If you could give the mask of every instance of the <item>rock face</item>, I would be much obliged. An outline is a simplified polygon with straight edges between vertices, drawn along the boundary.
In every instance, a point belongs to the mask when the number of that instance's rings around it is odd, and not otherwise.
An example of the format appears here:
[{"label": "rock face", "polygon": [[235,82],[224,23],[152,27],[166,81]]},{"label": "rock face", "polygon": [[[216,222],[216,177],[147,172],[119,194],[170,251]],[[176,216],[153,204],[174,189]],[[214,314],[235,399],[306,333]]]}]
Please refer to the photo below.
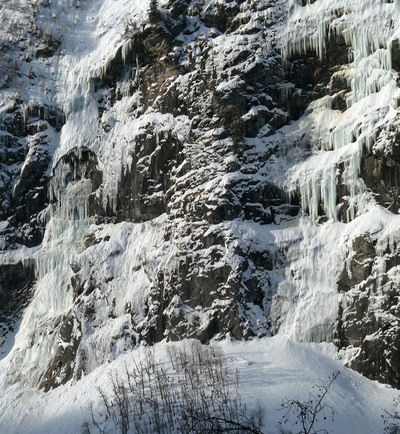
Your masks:
[{"label": "rock face", "polygon": [[[24,312],[9,368],[13,379],[49,389],[88,372],[137,344],[194,337],[204,342],[229,335],[238,340],[284,332],[297,341],[334,342],[343,361],[368,377],[399,386],[399,226],[398,84],[399,45],[393,29],[398,22],[396,4],[380,1],[363,6],[355,0],[345,5],[319,0],[315,2],[272,1],[194,2],[179,0],[164,3],[158,18],[150,23],[146,9],[100,0],[94,3],[77,1],[68,9],[55,2],[29,2],[30,18],[22,8],[15,18],[27,21],[26,33],[21,28],[10,45],[7,41],[12,28],[2,31],[2,48],[18,67],[19,74],[4,77],[2,90],[0,170],[1,219],[0,294],[7,309],[0,318],[19,315],[33,287],[36,295]],[[8,16],[18,2],[11,1],[0,13]],[[28,360],[24,376],[18,370],[19,361]]]},{"label": "rock face", "polygon": [[5,338],[9,331],[13,331],[15,326],[15,318],[27,304],[31,297],[32,285],[34,281],[34,271],[32,266],[27,264],[25,266],[20,263],[15,264],[2,264],[0,271],[0,304],[1,308],[0,313],[1,322],[0,335],[0,344],[3,345]]},{"label": "rock face", "polygon": [[342,297],[340,305],[340,321],[338,331],[341,348],[347,348],[352,347],[358,351],[357,355],[351,362],[349,366],[372,379],[385,382],[389,377],[391,382],[394,386],[399,387],[399,374],[398,370],[399,354],[397,350],[399,343],[399,295],[396,283],[399,261],[399,252],[396,244],[391,245],[389,239],[385,246],[379,245],[374,236],[361,236],[353,240],[353,256],[347,260],[345,268],[338,282]]}]

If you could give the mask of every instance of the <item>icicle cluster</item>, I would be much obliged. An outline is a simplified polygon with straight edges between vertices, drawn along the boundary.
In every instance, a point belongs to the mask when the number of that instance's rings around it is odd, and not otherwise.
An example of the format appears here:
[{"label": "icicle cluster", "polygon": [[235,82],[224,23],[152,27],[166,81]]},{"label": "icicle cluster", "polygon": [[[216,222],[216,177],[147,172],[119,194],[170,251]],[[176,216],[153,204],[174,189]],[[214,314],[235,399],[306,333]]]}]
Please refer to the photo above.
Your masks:
[{"label": "icicle cluster", "polygon": [[294,189],[300,191],[303,210],[314,220],[318,219],[320,206],[328,219],[337,219],[337,195],[336,186],[338,182],[344,183],[349,191],[347,215],[347,220],[351,220],[364,209],[370,199],[362,180],[358,179],[362,154],[370,151],[380,126],[394,116],[399,92],[396,83],[397,73],[392,70],[392,44],[400,19],[399,10],[396,4],[392,4],[381,1],[370,1],[332,2],[320,0],[311,5],[303,7],[296,2],[289,2],[287,24],[282,30],[281,50],[283,59],[287,60],[296,55],[314,52],[320,58],[324,57],[328,40],[341,36],[349,48],[349,55],[352,62],[346,74],[352,90],[347,96],[347,110],[345,116],[331,110],[329,104],[314,102],[299,124],[299,129],[304,135],[304,124],[308,129],[308,139],[314,147],[315,153],[325,163],[316,165],[310,164],[311,159],[290,169],[288,180],[286,184],[289,191]]},{"label": "icicle cluster", "polygon": [[[398,73],[392,69],[394,41],[399,38],[400,18],[399,2],[390,3],[382,0],[364,1],[319,0],[306,6],[294,1],[288,3],[288,20],[281,30],[281,51],[284,62],[306,53],[325,60],[328,44],[334,45],[337,37],[348,46],[349,64],[339,72],[351,87],[346,96],[347,111],[332,110],[332,96],[326,96],[312,103],[300,119],[282,130],[282,147],[287,169],[283,184],[289,196],[299,194],[304,217],[299,219],[299,227],[275,231],[277,242],[288,261],[284,276],[278,287],[271,309],[272,322],[280,332],[285,332],[292,338],[304,341],[333,340],[339,305],[337,282],[346,259],[345,246],[351,251],[353,238],[360,224],[365,225],[364,230],[380,231],[375,227],[387,221],[391,224],[393,216],[375,204],[374,197],[366,187],[360,173],[363,156],[372,152],[381,131],[394,122],[398,114],[399,89],[397,85]],[[377,245],[377,254],[388,246],[387,241]]]}]

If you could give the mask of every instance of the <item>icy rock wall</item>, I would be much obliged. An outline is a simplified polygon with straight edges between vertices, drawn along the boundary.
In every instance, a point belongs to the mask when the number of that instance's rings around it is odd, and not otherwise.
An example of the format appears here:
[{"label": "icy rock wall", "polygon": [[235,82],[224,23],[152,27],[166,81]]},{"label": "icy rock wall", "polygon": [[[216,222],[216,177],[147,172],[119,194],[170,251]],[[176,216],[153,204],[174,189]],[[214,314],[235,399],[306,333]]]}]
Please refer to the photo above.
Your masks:
[{"label": "icy rock wall", "polygon": [[[298,341],[335,342],[343,361],[373,378],[397,384],[398,295],[397,282],[398,187],[397,84],[399,64],[398,4],[381,1],[317,1],[205,2],[160,1],[161,22],[149,25],[146,2],[99,0],[92,2],[37,2],[32,29],[52,21],[47,33],[58,35],[56,44],[33,32],[28,60],[25,47],[17,57],[22,73],[12,84],[23,90],[18,96],[3,88],[5,124],[10,113],[19,113],[22,143],[8,127],[4,128],[4,145],[18,140],[18,162],[6,168],[11,179],[6,194],[43,199],[29,202],[21,224],[10,219],[2,223],[2,263],[29,261],[36,264],[36,284],[9,357],[5,360],[10,380],[38,385],[46,390],[81,376],[140,343],[195,336],[204,342],[229,334],[239,340],[281,332]],[[21,235],[45,224],[46,228],[29,245]],[[7,204],[4,219],[12,214]]]},{"label": "icy rock wall", "polygon": [[[272,49],[273,35],[262,23],[276,21],[278,11],[267,3],[260,5],[217,5],[211,2],[205,6],[173,3],[162,5],[165,22],[156,27],[147,25],[147,4],[132,3],[130,10],[121,2],[99,1],[65,10],[62,1],[44,6],[39,15],[53,11],[61,20],[66,31],[57,53],[45,62],[51,74],[51,96],[65,115],[61,132],[52,138],[51,180],[47,185],[51,207],[39,216],[47,226],[41,249],[31,254],[36,262],[37,279],[31,304],[26,311],[9,357],[8,373],[11,381],[21,381],[47,389],[88,372],[142,341],[150,343],[166,338],[199,337],[202,341],[231,332],[237,338],[267,333],[268,294],[271,281],[268,277],[275,260],[263,243],[273,246],[271,237],[262,235],[263,242],[257,242],[263,223],[274,221],[273,208],[282,204],[281,191],[262,176],[252,179],[253,167],[239,172],[242,149],[232,144],[230,125],[235,115],[239,126],[246,127],[239,116],[249,110],[248,124],[253,133],[271,117],[277,125],[284,123],[285,113],[263,91],[251,111],[251,94],[240,95],[248,84],[239,78],[237,66],[247,72],[250,81],[262,91],[264,78],[273,86],[279,78],[271,71],[279,64]],[[232,219],[247,217],[258,222],[229,224]],[[247,54],[241,58],[241,48],[232,50],[237,42]],[[270,44],[264,46],[260,37],[263,33]],[[23,361],[26,368],[23,373],[17,369]],[[264,62],[269,52],[272,60]],[[46,311],[46,296],[50,305]]]},{"label": "icy rock wall", "polygon": [[[393,136],[398,112],[398,74],[396,65],[399,11],[398,3],[378,2],[328,2],[318,1],[309,6],[289,1],[288,25],[282,28],[282,54],[290,69],[299,56],[317,56],[322,67],[315,74],[324,74],[324,64],[331,64],[330,78],[325,80],[322,98],[316,98],[298,121],[282,130],[285,155],[289,169],[284,184],[292,196],[299,196],[303,213],[299,227],[278,232],[278,242],[285,250],[288,263],[286,277],[279,285],[271,310],[272,320],[277,330],[301,340],[332,340],[342,349],[339,354],[346,363],[371,377],[398,385],[398,331],[399,327],[398,292],[396,288],[398,215],[397,196],[397,140]],[[345,65],[332,65],[332,41],[347,48],[349,63]],[[338,97],[343,98],[347,104],[337,105]],[[384,253],[378,246],[385,245]]]},{"label": "icy rock wall", "polygon": [[[383,2],[356,2],[349,4],[335,2],[334,7],[324,2],[319,2],[303,7],[294,1],[289,8],[290,13],[288,23],[282,31],[283,35],[282,54],[284,59],[293,58],[297,55],[315,52],[321,59],[325,58],[328,41],[342,38],[347,46],[348,55],[351,61],[347,68],[340,69],[340,65],[331,65],[339,68],[332,75],[327,87],[332,89],[335,84],[335,78],[339,75],[350,84],[350,89],[345,96],[347,104],[346,116],[342,116],[342,111],[332,110],[332,101],[336,95],[329,95],[313,102],[299,122],[297,128],[292,128],[290,132],[294,140],[305,135],[312,146],[317,152],[303,164],[294,166],[287,182],[290,191],[292,183],[299,187],[302,198],[302,208],[316,221],[320,205],[328,219],[344,218],[348,221],[354,219],[359,208],[365,209],[368,202],[363,181],[359,179],[360,166],[363,155],[369,153],[383,125],[389,125],[396,115],[398,92],[396,80],[397,72],[392,69],[392,41],[396,39],[395,24],[399,18],[398,9],[395,4]],[[337,209],[337,185],[340,182],[346,190],[346,199],[340,203],[342,210]],[[314,170],[317,160],[321,169]]]}]

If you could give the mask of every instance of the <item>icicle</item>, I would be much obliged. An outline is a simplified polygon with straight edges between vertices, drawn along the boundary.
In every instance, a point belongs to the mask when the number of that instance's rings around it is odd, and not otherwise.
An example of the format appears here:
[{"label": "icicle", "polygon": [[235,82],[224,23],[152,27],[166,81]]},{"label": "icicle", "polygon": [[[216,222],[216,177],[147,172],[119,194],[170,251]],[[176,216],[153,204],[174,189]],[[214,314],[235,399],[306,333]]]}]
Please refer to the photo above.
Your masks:
[{"label": "icicle", "polygon": [[337,209],[336,202],[337,198],[336,187],[336,167],[330,167],[325,170],[317,171],[310,176],[298,181],[300,183],[301,205],[304,212],[307,213],[312,220],[317,221],[319,216],[319,208],[321,207],[329,220],[337,218]]},{"label": "icicle", "polygon": [[289,99],[293,92],[295,88],[294,84],[289,82],[285,83],[281,83],[280,86],[281,94],[284,101],[286,101]]},{"label": "icicle", "polygon": [[[281,54],[284,61],[297,54],[303,54],[314,51],[321,60],[325,54],[327,37],[331,34],[330,25],[337,15],[337,11],[335,8],[331,10],[326,10],[324,14],[315,19],[304,19],[304,11],[302,7],[295,2],[290,4],[288,8],[289,14],[289,22],[284,33],[281,37],[284,42],[281,46]],[[307,11],[315,6],[308,2]]]},{"label": "icicle", "polygon": [[308,212],[308,213],[312,220],[317,220],[318,216],[318,211],[320,196],[319,180],[318,180],[317,176],[313,176],[312,178],[300,186],[300,190],[302,201],[302,207],[303,211]]},{"label": "icicle", "polygon": [[125,65],[128,55],[130,55],[132,53],[134,46],[134,41],[132,40],[128,40],[122,47],[122,52],[121,50],[122,58],[122,59]]},{"label": "icicle", "polygon": [[109,58],[99,67],[94,71],[94,75],[93,78],[99,78],[100,80],[104,80],[111,68],[112,64],[112,58]]},{"label": "icicle", "polygon": [[331,167],[324,173],[324,177],[321,181],[321,197],[323,205],[324,210],[326,213],[328,220],[335,219],[336,221],[337,215],[337,208],[336,204],[337,198],[336,185],[337,181],[336,176],[336,167]]},{"label": "icicle", "polygon": [[23,120],[23,124],[26,125],[27,121],[28,110],[28,106],[24,104],[21,110],[22,120]]}]

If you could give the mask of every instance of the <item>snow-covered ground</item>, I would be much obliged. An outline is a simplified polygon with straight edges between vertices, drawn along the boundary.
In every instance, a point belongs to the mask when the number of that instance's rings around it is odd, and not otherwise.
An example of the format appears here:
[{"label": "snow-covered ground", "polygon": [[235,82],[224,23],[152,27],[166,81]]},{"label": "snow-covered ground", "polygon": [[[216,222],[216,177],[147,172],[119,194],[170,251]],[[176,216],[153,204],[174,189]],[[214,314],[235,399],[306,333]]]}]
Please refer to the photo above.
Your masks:
[{"label": "snow-covered ground", "polygon": [[[264,425],[263,432],[279,433],[278,422],[282,420],[283,412],[278,410],[284,398],[306,400],[313,385],[326,381],[333,372],[340,371],[339,375],[329,389],[325,402],[337,412],[332,422],[329,417],[324,421],[322,415],[316,426],[317,429],[326,428],[330,433],[345,434],[381,434],[384,430],[382,415],[385,409],[390,409],[392,399],[398,395],[398,391],[369,380],[350,370],[324,353],[329,354],[332,349],[329,344],[301,344],[293,342],[283,335],[246,342],[223,341],[219,343],[225,354],[225,361],[232,370],[238,369],[242,402],[250,409],[254,408],[258,399],[264,410]],[[5,384],[6,378],[3,372],[0,378],[0,432],[10,434],[14,433],[39,434],[67,434],[80,432],[83,422],[89,419],[89,403],[94,402],[94,410],[101,409],[100,396],[96,388],[100,386],[110,393],[109,372],[124,372],[125,366],[132,367],[134,362],[146,349],[142,347],[119,357],[111,363],[100,366],[87,376],[75,383],[69,383],[47,393],[31,388],[23,388],[18,384],[10,386]],[[170,345],[181,347],[188,344],[187,340],[179,343],[160,343],[155,346],[155,358],[159,363],[168,361],[166,349]],[[292,426],[293,419],[284,428],[298,433],[298,426]]]}]

